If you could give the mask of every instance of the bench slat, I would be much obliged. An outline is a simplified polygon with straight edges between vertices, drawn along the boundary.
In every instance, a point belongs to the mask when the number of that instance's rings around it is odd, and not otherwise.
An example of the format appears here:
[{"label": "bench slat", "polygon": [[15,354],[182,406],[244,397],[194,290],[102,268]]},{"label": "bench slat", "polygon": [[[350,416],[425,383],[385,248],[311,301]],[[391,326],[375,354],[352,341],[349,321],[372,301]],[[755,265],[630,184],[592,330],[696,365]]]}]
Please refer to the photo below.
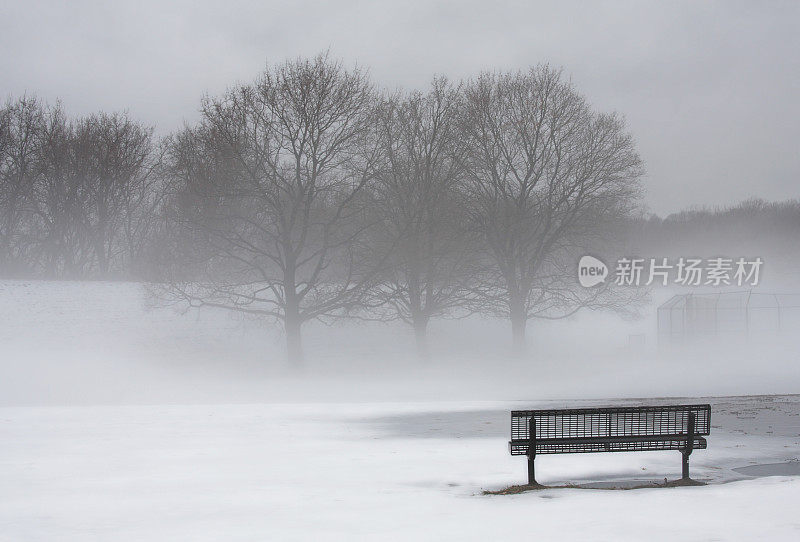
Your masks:
[{"label": "bench slat", "polygon": [[[549,454],[635,451],[668,450],[682,450],[686,445],[686,435],[665,436],[658,437],[609,437],[566,439],[549,439],[536,442],[536,455]],[[527,455],[530,441],[524,440],[509,442],[511,455]],[[707,440],[702,437],[695,437],[693,448],[698,449],[707,449]]]}]

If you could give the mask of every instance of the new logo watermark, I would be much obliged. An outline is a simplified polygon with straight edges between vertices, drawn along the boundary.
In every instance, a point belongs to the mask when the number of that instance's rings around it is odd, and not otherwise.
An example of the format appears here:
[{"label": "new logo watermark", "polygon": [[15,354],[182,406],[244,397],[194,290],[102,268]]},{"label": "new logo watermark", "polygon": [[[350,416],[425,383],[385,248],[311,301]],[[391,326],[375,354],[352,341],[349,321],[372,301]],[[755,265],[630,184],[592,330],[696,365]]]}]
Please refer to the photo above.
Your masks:
[{"label": "new logo watermark", "polygon": [[[667,258],[633,258],[623,257],[616,261],[614,283],[622,286],[659,285],[666,286],[670,284],[685,286],[757,286],[760,279],[760,271],[764,261],[760,257],[750,260],[743,257],[735,258],[727,258],[719,257],[706,259],[698,258],[680,258],[671,260]],[[589,288],[604,282],[610,271],[605,263],[593,256],[585,255],[580,258],[578,265],[578,278],[581,286]]]},{"label": "new logo watermark", "polygon": [[585,255],[581,257],[578,266],[578,279],[582,287],[590,288],[604,282],[609,272],[608,268],[604,262],[590,255]]}]

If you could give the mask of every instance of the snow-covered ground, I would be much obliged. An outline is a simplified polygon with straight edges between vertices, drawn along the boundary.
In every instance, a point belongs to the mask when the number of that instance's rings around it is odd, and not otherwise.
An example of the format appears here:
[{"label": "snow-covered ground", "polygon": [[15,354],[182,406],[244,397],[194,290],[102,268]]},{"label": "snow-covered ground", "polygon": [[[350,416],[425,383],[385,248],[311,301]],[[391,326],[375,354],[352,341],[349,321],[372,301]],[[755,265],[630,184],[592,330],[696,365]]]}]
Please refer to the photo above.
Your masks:
[{"label": "snow-covered ground", "polygon": [[[308,363],[303,373],[289,371],[283,362],[279,331],[262,322],[211,312],[181,314],[170,308],[150,308],[138,284],[0,281],[0,541],[113,540],[500,540],[509,538],[579,540],[797,540],[800,536],[800,395],[797,349],[787,342],[756,351],[746,345],[664,358],[654,347],[651,319],[630,323],[590,314],[573,320],[532,326],[530,359],[511,362],[502,353],[508,330],[503,322],[476,320],[437,323],[432,331],[434,359],[426,365],[414,360],[408,330],[396,325],[369,324],[315,325],[306,329]],[[694,452],[691,462],[692,477],[706,481],[707,486],[609,491],[600,488],[635,485],[680,477],[680,453],[666,452],[545,456],[537,459],[537,479],[548,485],[579,484],[583,489],[556,488],[516,495],[486,495],[482,492],[525,482],[525,459],[508,455],[509,410],[516,408],[711,401],[713,427],[708,449]],[[627,335],[645,333],[645,348],[630,346]]]},{"label": "snow-covered ground", "polygon": [[[7,407],[0,412],[0,541],[32,540],[499,540],[513,538],[553,540],[796,540],[800,531],[800,471],[797,467],[800,438],[800,396],[715,399],[710,447],[692,454],[692,476],[709,481],[709,486],[608,491],[597,489],[552,489],[511,496],[485,496],[482,491],[521,482],[525,475],[525,459],[507,455],[508,409],[522,405],[494,403],[425,403],[56,407]],[[658,480],[680,476],[680,455],[676,451],[614,454],[582,454],[538,458],[539,479],[545,484],[582,483],[600,480]],[[748,477],[731,469],[755,464],[777,464],[794,471],[796,476]]]}]

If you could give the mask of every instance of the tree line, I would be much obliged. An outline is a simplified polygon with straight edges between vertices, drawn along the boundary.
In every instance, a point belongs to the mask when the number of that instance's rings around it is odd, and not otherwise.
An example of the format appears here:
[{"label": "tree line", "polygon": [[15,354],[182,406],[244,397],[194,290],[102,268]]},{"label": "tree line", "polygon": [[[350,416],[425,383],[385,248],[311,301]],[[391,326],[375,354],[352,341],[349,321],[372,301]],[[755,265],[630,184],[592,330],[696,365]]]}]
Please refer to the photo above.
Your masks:
[{"label": "tree line", "polygon": [[586,306],[627,310],[630,299],[608,287],[580,289],[574,273],[578,255],[614,241],[609,233],[638,208],[643,167],[632,138],[619,114],[596,112],[561,70],[542,64],[520,72],[487,72],[459,83],[436,77],[426,91],[390,92],[377,88],[364,69],[346,67],[325,55],[269,66],[256,80],[201,101],[199,121],[158,140],[152,130],[123,113],[100,113],[70,120],[59,105],[47,106],[31,95],[9,101],[0,111],[0,272],[5,276],[136,279],[151,282],[163,299],[192,306],[214,306],[263,316],[284,325],[290,361],[302,362],[302,325],[310,320],[344,317],[403,321],[413,327],[421,356],[427,356],[427,328],[431,319],[481,313],[510,319],[514,351],[524,350],[526,323],[533,318],[562,318]]},{"label": "tree line", "polygon": [[733,258],[747,257],[750,261],[760,257],[764,262],[759,285],[771,293],[789,293],[797,291],[797,285],[800,278],[800,245],[797,241],[800,236],[800,200],[769,202],[754,197],[733,205],[712,207],[696,207],[669,215],[663,218],[654,215],[637,217],[627,221],[620,230],[619,236],[629,253],[642,257],[667,257],[674,258],[703,256]]},{"label": "tree line", "polygon": [[139,274],[158,227],[155,217],[161,208],[162,187],[155,184],[162,180],[157,175],[158,158],[151,130],[123,114],[100,113],[77,119],[68,119],[60,105],[47,106],[35,97],[26,96],[7,103],[0,111],[0,272],[4,276],[34,276],[56,278],[124,277]]},{"label": "tree line", "polygon": [[676,243],[679,239],[691,238],[700,244],[716,245],[716,250],[729,250],[731,245],[757,251],[765,245],[775,245],[783,251],[797,252],[798,246],[796,240],[800,234],[800,200],[770,202],[757,198],[750,198],[734,205],[711,207],[694,207],[662,218],[655,215],[631,219],[628,229],[637,240],[637,244],[660,248],[683,244],[682,250],[686,248],[686,243]]}]

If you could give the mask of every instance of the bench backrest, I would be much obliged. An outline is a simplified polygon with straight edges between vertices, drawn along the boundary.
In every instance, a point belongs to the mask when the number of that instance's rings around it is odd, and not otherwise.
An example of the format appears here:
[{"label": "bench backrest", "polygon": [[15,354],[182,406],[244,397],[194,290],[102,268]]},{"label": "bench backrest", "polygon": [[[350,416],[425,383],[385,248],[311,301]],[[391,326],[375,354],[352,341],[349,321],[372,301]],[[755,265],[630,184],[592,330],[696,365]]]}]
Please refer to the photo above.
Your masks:
[{"label": "bench backrest", "polygon": [[624,407],[511,411],[511,441],[529,439],[529,419],[535,417],[537,440],[546,439],[675,435],[686,433],[690,412],[695,414],[695,435],[710,435],[711,406],[707,404],[693,405],[646,406],[634,407]]}]

